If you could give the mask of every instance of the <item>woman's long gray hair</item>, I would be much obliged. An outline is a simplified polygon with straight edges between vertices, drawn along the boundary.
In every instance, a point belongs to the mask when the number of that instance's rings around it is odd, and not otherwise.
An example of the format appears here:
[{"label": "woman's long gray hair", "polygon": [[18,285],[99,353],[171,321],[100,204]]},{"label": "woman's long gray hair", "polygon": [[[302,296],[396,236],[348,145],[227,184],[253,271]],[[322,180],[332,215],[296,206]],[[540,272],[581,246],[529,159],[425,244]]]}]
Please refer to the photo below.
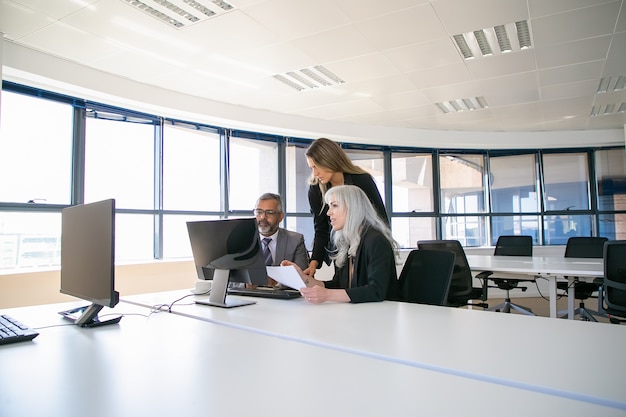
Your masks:
[{"label": "woman's long gray hair", "polygon": [[346,262],[349,256],[355,256],[357,252],[361,239],[361,233],[364,228],[372,228],[381,232],[387,239],[390,243],[397,257],[399,245],[392,236],[391,231],[387,224],[382,221],[365,193],[359,187],[352,185],[342,185],[330,188],[325,194],[325,202],[329,205],[331,200],[336,202],[339,207],[346,210],[346,217],[344,227],[340,230],[332,230],[332,239],[336,249],[331,255],[331,259],[333,259],[338,267],[342,267]]}]

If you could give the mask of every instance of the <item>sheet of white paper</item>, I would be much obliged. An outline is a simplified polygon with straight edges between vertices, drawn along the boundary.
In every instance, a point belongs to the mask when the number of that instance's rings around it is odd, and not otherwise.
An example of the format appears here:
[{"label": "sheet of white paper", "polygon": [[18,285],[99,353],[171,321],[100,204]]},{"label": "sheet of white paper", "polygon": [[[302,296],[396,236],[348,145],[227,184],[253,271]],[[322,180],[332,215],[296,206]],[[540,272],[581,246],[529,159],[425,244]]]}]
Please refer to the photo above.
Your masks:
[{"label": "sheet of white paper", "polygon": [[286,266],[267,266],[267,272],[268,276],[272,278],[278,282],[284,285],[297,290],[306,286],[302,280],[300,276],[294,266],[290,265]]}]

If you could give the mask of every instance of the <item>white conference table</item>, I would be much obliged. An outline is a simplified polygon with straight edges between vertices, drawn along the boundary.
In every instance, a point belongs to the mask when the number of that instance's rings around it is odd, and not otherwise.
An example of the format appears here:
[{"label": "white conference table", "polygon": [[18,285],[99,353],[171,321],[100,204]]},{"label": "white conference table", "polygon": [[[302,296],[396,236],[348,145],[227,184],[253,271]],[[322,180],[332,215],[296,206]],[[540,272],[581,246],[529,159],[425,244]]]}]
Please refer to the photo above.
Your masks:
[{"label": "white conference table", "polygon": [[567,277],[569,285],[568,295],[568,318],[574,319],[574,309],[575,295],[573,283],[574,277],[579,277],[583,279],[592,279],[604,276],[604,266],[603,259],[589,258],[571,258],[548,256],[535,256],[531,257],[515,256],[471,255],[467,255],[468,262],[473,272],[492,271],[499,277],[507,277],[531,281],[538,277],[544,278],[548,281],[549,304],[550,317],[557,317],[557,280]]},{"label": "white conference table", "polygon": [[[562,320],[491,312],[385,301],[378,303],[353,304],[329,303],[318,305],[309,304],[303,298],[288,300],[256,299],[257,304],[228,309],[195,304],[192,296],[172,305],[171,309],[174,313],[236,328],[391,362],[468,378],[610,406],[626,410],[626,386],[620,382],[626,371],[626,361],[621,360],[626,342],[626,327],[603,323]],[[148,307],[160,304],[170,304],[190,292],[184,290],[122,297],[123,301]]]},{"label": "white conference table", "polygon": [[55,312],[77,305],[62,304],[1,310],[34,327],[53,326],[39,329],[40,335],[31,342],[0,346],[0,415],[15,417],[61,417],[83,415],[98,417],[122,417],[179,415],[184,416],[231,416],[252,415],[261,417],[343,415],[349,416],[424,415],[445,417],[453,415],[483,416],[485,408],[496,414],[522,417],[556,412],[569,416],[624,416],[624,410],[599,404],[418,368],[231,328],[172,314],[160,313],[145,317],[150,310],[127,304],[120,304],[113,310],[126,315],[119,324],[89,329],[66,324]]}]

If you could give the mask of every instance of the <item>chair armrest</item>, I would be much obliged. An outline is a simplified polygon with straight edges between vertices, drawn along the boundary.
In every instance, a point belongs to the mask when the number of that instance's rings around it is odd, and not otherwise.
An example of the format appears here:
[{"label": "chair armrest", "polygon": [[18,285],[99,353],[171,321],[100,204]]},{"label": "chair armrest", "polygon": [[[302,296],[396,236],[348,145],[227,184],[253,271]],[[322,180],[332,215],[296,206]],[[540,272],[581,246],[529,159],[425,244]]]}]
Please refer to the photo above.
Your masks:
[{"label": "chair armrest", "polygon": [[476,275],[475,277],[482,280],[486,279],[494,273],[491,271],[483,271]]}]

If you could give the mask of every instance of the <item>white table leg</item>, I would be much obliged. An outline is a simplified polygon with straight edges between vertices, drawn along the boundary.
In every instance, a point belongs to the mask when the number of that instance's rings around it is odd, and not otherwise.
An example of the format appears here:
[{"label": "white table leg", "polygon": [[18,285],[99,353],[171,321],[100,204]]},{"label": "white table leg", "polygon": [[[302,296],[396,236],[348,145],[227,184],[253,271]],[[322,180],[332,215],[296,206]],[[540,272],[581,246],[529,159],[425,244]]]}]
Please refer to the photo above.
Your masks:
[{"label": "white table leg", "polygon": [[557,277],[553,275],[547,276],[549,284],[549,293],[550,313],[550,317],[557,318]]},{"label": "white table leg", "polygon": [[568,276],[568,288],[567,292],[568,308],[568,319],[573,320],[574,318],[574,313],[575,307],[574,309],[575,301],[575,292],[574,277]]}]

